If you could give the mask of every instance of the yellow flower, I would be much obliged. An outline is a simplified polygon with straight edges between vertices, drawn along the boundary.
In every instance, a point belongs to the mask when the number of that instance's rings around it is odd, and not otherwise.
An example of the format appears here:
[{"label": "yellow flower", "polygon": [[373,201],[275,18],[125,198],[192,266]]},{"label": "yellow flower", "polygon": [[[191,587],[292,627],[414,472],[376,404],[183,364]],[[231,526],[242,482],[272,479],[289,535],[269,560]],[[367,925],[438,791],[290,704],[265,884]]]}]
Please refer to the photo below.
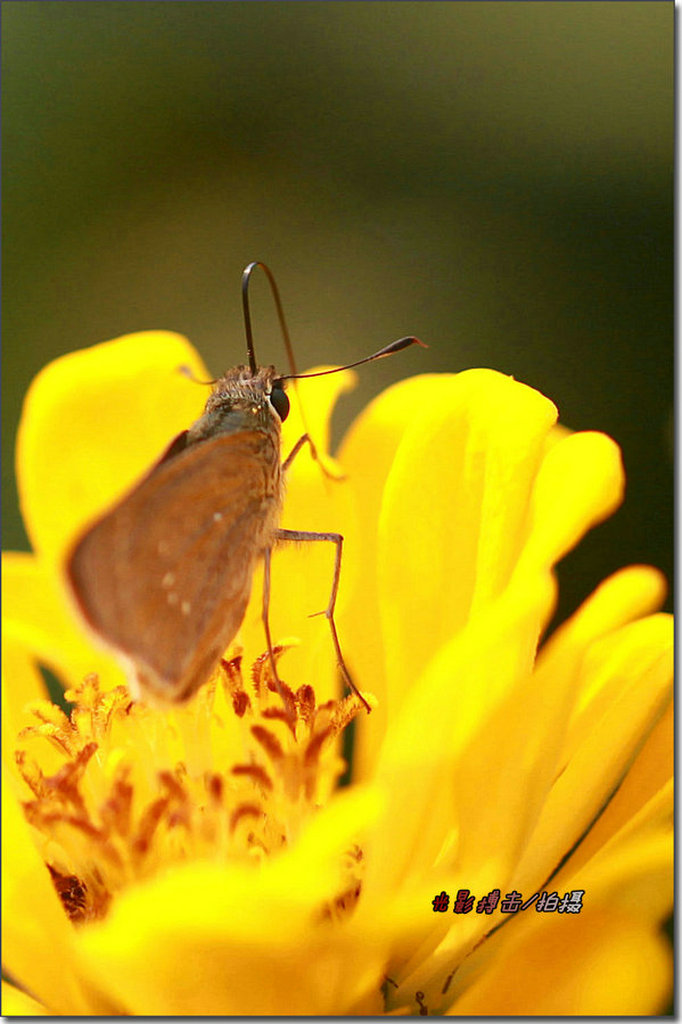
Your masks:
[{"label": "yellow flower", "polygon": [[[618,447],[603,434],[562,431],[553,404],[528,387],[487,369],[407,380],[376,398],[353,425],[337,457],[345,478],[331,482],[305,454],[292,464],[283,527],[339,531],[346,536],[337,621],[345,657],[374,711],[339,693],[333,652],[324,617],[308,617],[326,605],[334,557],[325,544],[284,549],[273,558],[271,619],[282,678],[296,694],[296,728],[277,717],[260,621],[261,583],[257,578],[241,633],[212,678],[187,705],[164,712],[130,701],[118,663],[91,643],[71,614],[62,585],[64,552],[85,524],[131,486],[174,435],[199,415],[206,394],[177,370],[181,363],[203,380],[207,373],[189,345],[179,336],[151,333],[124,338],[54,362],[33,382],[21,424],[18,461],[23,510],[35,554],[7,554],[4,564],[4,770],[3,1005],[4,1014],[262,1015],[437,1014],[475,1015],[652,1014],[664,1009],[671,982],[670,952],[659,928],[672,906],[672,622],[659,609],[666,585],[654,568],[631,566],[605,581],[571,619],[539,646],[556,601],[553,565],[622,499],[623,476]],[[299,382],[309,427],[320,451],[327,451],[330,412],[351,373]],[[60,676],[75,707],[69,717],[46,700],[39,665]],[[282,438],[285,453],[303,430],[296,397]],[[339,787],[345,752],[352,760],[352,785]]]}]

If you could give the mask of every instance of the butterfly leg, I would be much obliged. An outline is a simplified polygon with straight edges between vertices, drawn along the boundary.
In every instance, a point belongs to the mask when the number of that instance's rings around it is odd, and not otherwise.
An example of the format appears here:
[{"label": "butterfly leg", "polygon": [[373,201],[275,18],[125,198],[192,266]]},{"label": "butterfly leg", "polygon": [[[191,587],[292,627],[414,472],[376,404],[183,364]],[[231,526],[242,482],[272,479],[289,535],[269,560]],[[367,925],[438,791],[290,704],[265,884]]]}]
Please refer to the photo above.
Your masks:
[{"label": "butterfly leg", "polygon": [[264,550],[264,570],[262,616],[272,674],[274,682],[288,717],[292,722],[294,717],[293,710],[290,706],[291,701],[285,695],[285,691],[278,674],[273,650],[269,620],[270,581],[271,577],[271,548]]},{"label": "butterfly leg", "polygon": [[282,471],[286,472],[296,456],[299,452],[305,443],[310,444],[312,458],[317,461],[317,451],[308,433],[304,433],[297,441],[289,454],[282,464]]},{"label": "butterfly leg", "polygon": [[320,458],[316,448],[309,434],[305,433],[300,437],[287,457],[282,464],[282,471],[286,473],[294,459],[305,443],[309,443],[312,459],[317,462],[323,475],[329,479],[338,481],[344,478],[343,474],[338,472],[332,472],[324,464]]},{"label": "butterfly leg", "polygon": [[334,619],[334,613],[340,577],[343,540],[342,535],[335,533],[322,533],[303,531],[295,531],[284,529],[278,529],[275,535],[275,539],[280,542],[295,541],[303,542],[324,541],[334,543],[336,547],[334,574],[328,605],[324,612],[329,624],[339,667],[348,686],[360,699],[369,713],[371,711],[371,707],[354,684],[344,660]]}]

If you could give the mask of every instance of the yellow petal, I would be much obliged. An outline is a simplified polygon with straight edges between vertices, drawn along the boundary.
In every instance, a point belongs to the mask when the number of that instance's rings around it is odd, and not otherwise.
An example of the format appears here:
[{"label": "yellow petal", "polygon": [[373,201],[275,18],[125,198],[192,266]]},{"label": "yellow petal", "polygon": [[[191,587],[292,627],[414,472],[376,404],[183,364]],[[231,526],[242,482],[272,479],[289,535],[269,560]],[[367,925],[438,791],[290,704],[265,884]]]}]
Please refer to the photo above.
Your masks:
[{"label": "yellow petal", "polygon": [[492,961],[477,983],[456,1002],[447,1013],[458,1016],[620,1016],[657,1014],[663,1011],[671,979],[669,947],[656,931],[645,927],[606,906],[591,914],[567,921],[555,914],[528,931],[509,953]]},{"label": "yellow petal", "polygon": [[14,642],[3,631],[2,644],[2,754],[4,762],[13,774],[16,772],[15,753],[17,746],[17,737],[21,729],[35,722],[25,708],[29,701],[45,699],[47,695],[42,677],[36,668],[32,659],[22,647]]},{"label": "yellow petal", "polygon": [[313,922],[309,905],[287,895],[282,878],[276,886],[264,886],[262,879],[210,865],[180,869],[125,897],[102,928],[82,931],[79,937],[102,986],[124,1003],[130,1013],[141,1016],[268,1015],[327,1015],[341,1012],[360,994],[355,990],[377,979],[378,968],[367,949],[352,947],[342,932]]},{"label": "yellow petal", "polygon": [[[484,743],[484,731],[491,716],[531,671],[534,654],[534,639],[553,592],[549,576],[535,580],[535,588],[511,592],[482,612],[432,660],[409,693],[388,731],[377,768],[377,779],[387,790],[387,812],[368,846],[368,869],[364,889],[378,899],[431,867],[454,828],[457,838],[455,849],[458,869],[485,863],[492,874],[505,868],[509,853],[514,847],[513,837],[506,836],[504,844],[490,844],[488,831],[480,823],[481,812],[471,813],[489,784],[501,788],[483,809],[483,817],[503,806],[517,807],[517,791],[512,785],[506,793],[504,773],[497,771],[495,779],[469,775],[466,760],[478,740]],[[437,793],[438,813],[433,812]]]},{"label": "yellow petal", "polygon": [[[510,918],[457,972],[450,992],[457,997],[448,1013],[459,1015],[643,1015],[661,1013],[668,998],[671,980],[670,949],[659,930],[662,906],[672,900],[672,845],[670,832],[637,837],[602,855],[573,875],[565,874],[540,887],[548,892],[583,891],[583,905],[579,914],[539,913],[531,908]],[[525,899],[534,893],[532,889],[523,892]]]},{"label": "yellow petal", "polygon": [[545,564],[556,562],[567,553],[590,528],[600,522],[616,509],[622,500],[624,489],[624,475],[619,448],[611,438],[596,432],[583,432],[566,436],[547,451],[535,483],[531,508],[531,525],[524,557]]},{"label": "yellow petal", "polygon": [[3,871],[2,902],[3,943],[3,965],[11,977],[23,986],[54,1013],[68,1014],[89,1012],[82,988],[74,972],[75,964],[72,929],[52,884],[46,867],[38,855],[31,839],[28,826],[3,768],[2,813]]},{"label": "yellow petal", "polygon": [[[2,586],[4,634],[31,655],[34,660],[50,668],[68,688],[77,684],[89,672],[98,672],[103,688],[107,689],[124,682],[124,675],[114,658],[101,652],[91,644],[65,603],[61,588],[57,584],[54,573],[45,562],[30,554],[9,552],[2,555],[3,581]],[[7,683],[12,686],[12,679],[8,676]],[[16,699],[22,700],[20,693]]]},{"label": "yellow petal", "polygon": [[321,907],[335,894],[337,856],[340,847],[367,818],[376,815],[376,800],[373,794],[354,794],[323,813],[295,850],[265,864],[261,870],[209,863],[187,864],[126,893],[116,902],[105,923],[79,931],[79,942],[102,988],[136,1015],[325,1015],[342,1013],[380,983],[381,949],[374,950],[357,935],[321,919]]},{"label": "yellow petal", "polygon": [[489,370],[463,372],[450,380],[449,394],[416,415],[397,453],[386,485],[380,523],[379,566],[382,618],[392,702],[399,707],[402,696],[429,658],[464,625],[473,608],[497,596],[508,581],[522,542],[528,498],[546,435],[557,414],[552,404],[535,391]]},{"label": "yellow petal", "polygon": [[[593,643],[586,652],[582,665],[578,696],[569,725],[568,733],[562,752],[563,761],[569,760],[595,721],[600,721],[622,694],[622,677],[631,676],[635,678],[638,672],[645,676],[653,661],[661,674],[660,679],[672,681],[672,638],[673,620],[670,616],[658,615],[631,624],[611,637],[605,637]],[[665,705],[665,701],[659,705],[659,712]]]},{"label": "yellow petal", "polygon": [[366,778],[376,758],[380,738],[385,730],[387,718],[385,645],[381,625],[377,573],[379,520],[385,484],[398,447],[409,425],[422,409],[439,400],[442,393],[444,402],[453,375],[418,375],[391,386],[371,402],[353,423],[340,448],[339,457],[352,493],[352,503],[345,517],[346,550],[353,559],[353,576],[344,571],[344,596],[339,609],[339,628],[352,654],[352,665],[359,683],[377,696],[378,704],[371,716],[359,723],[354,759],[354,778]]},{"label": "yellow petal", "polygon": [[577,693],[577,675],[589,645],[597,639],[626,624],[657,610],[662,604],[666,590],[666,581],[659,571],[649,566],[632,566],[617,572],[601,583],[594,592],[567,621],[560,626],[543,646],[537,658],[538,689],[544,694],[549,691],[554,698],[569,688],[572,693]]},{"label": "yellow petal", "polygon": [[636,565],[620,570],[602,582],[573,617],[555,631],[549,641],[544,645],[538,661],[539,666],[555,656],[554,670],[573,646],[582,645],[618,627],[658,610],[662,604],[667,590],[665,576],[652,566]]},{"label": "yellow petal", "polygon": [[674,844],[673,825],[673,799],[672,786],[668,786],[662,802],[667,805],[667,820],[653,822],[642,815],[637,826],[624,828],[585,864],[574,869],[568,862],[552,880],[553,886],[570,890],[579,887],[590,892],[594,901],[601,899],[616,909],[623,911],[639,921],[660,926],[672,908],[674,884],[673,873]]},{"label": "yellow petal", "polygon": [[626,626],[595,643],[592,656],[584,668],[589,678],[581,680],[581,688],[588,689],[592,678],[599,676],[604,690],[610,693],[611,699],[593,718],[585,721],[576,746],[552,787],[535,830],[530,838],[527,851],[514,874],[515,888],[522,890],[541,883],[585,831],[624,777],[630,764],[668,703],[672,676],[672,618],[659,614]]},{"label": "yellow petal", "polygon": [[[673,828],[674,808],[673,780],[671,779],[632,816],[618,828],[614,828],[613,818],[602,827],[601,817],[552,880],[552,885],[569,887],[588,878],[593,885],[598,880],[621,874],[639,875],[634,885],[614,891],[613,900],[638,916],[656,922],[662,922],[672,908],[672,897],[674,834]],[[659,871],[647,873],[645,869],[646,857],[640,850],[657,843],[661,845]]]},{"label": "yellow petal", "polygon": [[387,703],[389,714],[399,706],[408,687],[414,683],[425,663],[463,626],[474,609],[493,599],[507,583],[523,541],[529,496],[546,437],[557,413],[552,404],[538,393],[492,371],[479,370],[444,378],[434,390],[433,400],[418,409],[411,408],[409,425],[395,456],[385,485],[379,524],[378,569],[381,624],[390,692]]},{"label": "yellow petal", "polygon": [[478,744],[471,754],[471,766],[489,758],[490,772],[500,763],[507,765],[504,775],[510,787],[509,804],[505,806],[517,807],[511,791],[524,792],[523,810],[513,812],[524,827],[516,835],[519,840],[527,841],[526,831],[532,826],[566,758],[561,752],[566,740],[569,717],[581,685],[581,672],[587,647],[597,639],[659,606],[665,593],[665,581],[659,572],[643,565],[620,571],[603,583],[566,623],[557,630],[541,652],[532,675],[522,682],[497,712],[487,731],[488,743]]},{"label": "yellow petal", "polygon": [[669,806],[664,802],[668,791],[672,789],[674,741],[674,706],[671,700],[666,710],[654,727],[622,783],[590,831],[569,860],[569,866],[575,871],[620,830],[632,827],[642,817],[659,822],[661,814],[667,813]]},{"label": "yellow petal", "polygon": [[199,380],[206,380],[207,372],[187,340],[168,332],[145,332],[128,336],[61,357],[44,368],[33,381],[26,398],[18,435],[17,470],[23,517],[34,548],[55,563],[79,529],[114,502],[150,467],[176,433],[186,428],[199,415],[206,398],[206,390],[179,371],[185,365]]},{"label": "yellow petal", "polygon": [[2,1016],[40,1016],[49,1014],[47,1008],[14,986],[2,980]]}]

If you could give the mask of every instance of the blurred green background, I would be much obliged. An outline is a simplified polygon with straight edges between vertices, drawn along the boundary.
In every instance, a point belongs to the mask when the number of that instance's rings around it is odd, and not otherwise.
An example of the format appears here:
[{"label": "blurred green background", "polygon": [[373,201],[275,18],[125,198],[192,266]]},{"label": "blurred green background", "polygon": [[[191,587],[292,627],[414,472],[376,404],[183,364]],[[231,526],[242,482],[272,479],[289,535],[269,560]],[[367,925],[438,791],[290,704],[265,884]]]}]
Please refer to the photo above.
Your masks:
[{"label": "blurred green background", "polygon": [[[669,2],[510,3],[426,2],[7,2],[2,5],[3,113],[3,547],[26,547],[14,484],[13,448],[22,399],[31,378],[49,359],[131,331],[168,327],[192,339],[214,375],[244,358],[239,285],[243,264],[256,257],[270,263],[279,282],[300,365],[356,359],[409,332],[431,345],[364,368],[357,391],[343,400],[335,434],[384,385],[411,373],[491,366],[544,391],[558,404],[563,422],[576,429],[604,429],[622,444],[628,476],[627,503],[612,520],[596,529],[562,566],[562,617],[611,570],[641,560],[672,574],[673,314],[673,3]],[[253,285],[254,320],[260,361],[285,361],[265,281]]]}]

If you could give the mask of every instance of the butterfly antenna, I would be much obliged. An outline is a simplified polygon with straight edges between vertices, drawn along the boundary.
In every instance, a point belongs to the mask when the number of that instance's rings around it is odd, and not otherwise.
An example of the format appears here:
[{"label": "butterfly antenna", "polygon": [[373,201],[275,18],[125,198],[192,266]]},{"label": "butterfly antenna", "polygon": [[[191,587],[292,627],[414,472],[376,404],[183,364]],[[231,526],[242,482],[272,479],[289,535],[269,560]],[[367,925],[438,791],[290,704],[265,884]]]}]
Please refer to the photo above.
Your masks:
[{"label": "butterfly antenna", "polygon": [[[251,373],[255,375],[257,371],[257,364],[254,351],[249,302],[248,289],[251,276],[255,268],[260,267],[268,279],[276,308],[282,335],[291,371],[289,378],[293,380],[304,432],[310,437],[304,409],[301,401],[296,382],[299,376],[297,372],[293,350],[278,289],[273,274],[268,266],[261,261],[253,261],[244,268],[242,279],[242,298],[244,317],[247,348]],[[311,439],[311,444],[314,457],[316,457],[316,450]]]},{"label": "butterfly antenna", "polygon": [[280,380],[293,379],[300,379],[325,375],[356,367],[365,363],[387,357],[414,344],[427,349],[428,345],[413,336],[407,336],[389,344],[377,352],[369,356],[341,367],[331,369],[310,374],[281,375]]},{"label": "butterfly antenna", "polygon": [[248,290],[252,273],[256,267],[260,267],[268,279],[276,308],[280,326],[291,370],[291,378],[298,376],[291,342],[278,289],[273,275],[268,266],[261,261],[254,261],[247,265],[242,274],[242,299],[248,357],[251,372],[254,376],[258,369],[254,350]]}]

